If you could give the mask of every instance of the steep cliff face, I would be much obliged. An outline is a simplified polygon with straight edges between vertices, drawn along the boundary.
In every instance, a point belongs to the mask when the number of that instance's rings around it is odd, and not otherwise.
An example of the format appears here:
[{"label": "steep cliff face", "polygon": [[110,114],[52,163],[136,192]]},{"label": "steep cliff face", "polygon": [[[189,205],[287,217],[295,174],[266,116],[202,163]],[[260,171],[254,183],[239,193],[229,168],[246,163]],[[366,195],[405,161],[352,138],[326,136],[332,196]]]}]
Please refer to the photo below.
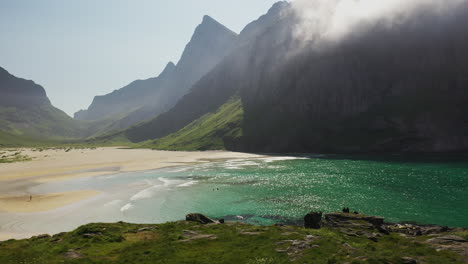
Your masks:
[{"label": "steep cliff face", "polygon": [[180,60],[176,65],[169,63],[166,68],[160,76],[156,78],[134,82],[127,86],[110,94],[96,97],[88,110],[77,112],[74,118],[86,120],[100,120],[108,118],[115,119],[114,123],[106,130],[112,130],[123,129],[142,121],[156,116],[170,109],[181,97],[187,93],[195,82],[212,69],[226,56],[229,54],[236,43],[237,35],[233,32],[225,27],[209,16],[205,16],[202,22],[196,29],[190,41],[185,48]]},{"label": "steep cliff face", "polygon": [[[373,151],[396,152],[408,151],[439,152],[468,151],[468,123],[465,114],[468,108],[468,32],[462,28],[468,23],[466,5],[450,18],[442,18],[430,15],[418,16],[405,23],[389,27],[378,25],[364,34],[346,40],[326,49],[303,48],[293,56],[280,58],[280,65],[273,65],[268,57],[257,57],[258,64],[264,67],[262,71],[257,70],[251,77],[251,85],[241,88],[245,114],[243,144],[238,147],[242,150],[292,152],[365,152]],[[285,39],[283,45],[294,49]],[[278,53],[278,49],[274,48],[268,52]]]},{"label": "steep cliff face", "polygon": [[[131,128],[123,132],[125,136],[134,142],[160,138],[176,132],[206,114],[215,112],[233,96],[242,87],[249,86],[251,81],[252,70],[261,70],[262,65],[257,65],[255,61],[256,53],[267,55],[260,49],[255,49],[259,36],[266,34],[270,30],[272,26],[282,21],[280,8],[285,10],[289,5],[283,2],[270,9],[268,13],[250,24],[246,28],[239,36],[232,53],[221,61],[216,67],[205,75],[197,82],[193,86],[189,93],[182,97],[172,109],[147,122]],[[275,36],[287,33],[282,31],[276,31]],[[268,45],[275,45],[274,41]],[[273,54],[269,57],[274,60]]]},{"label": "steep cliff face", "polygon": [[0,106],[4,107],[15,106],[30,107],[50,104],[50,102],[46,95],[44,88],[30,80],[21,79],[14,76],[10,74],[4,69],[0,67]]},{"label": "steep cliff face", "polygon": [[248,26],[239,37],[239,47],[199,81],[171,110],[146,123],[123,132],[126,137],[135,142],[163,137],[172,134],[182,140],[177,132],[208,113],[213,113],[236,93],[240,93],[244,115],[240,124],[243,134],[225,146],[231,150],[275,152],[445,152],[468,151],[468,120],[465,114],[468,110],[468,34],[463,26],[468,24],[468,4],[447,18],[424,13],[391,26],[377,23],[374,27],[328,46],[319,48],[312,42],[304,42],[291,34],[297,25],[298,19],[287,4],[279,3],[272,8],[268,14]]},{"label": "steep cliff face", "polygon": [[60,110],[52,106],[43,87],[31,81],[15,77],[2,68],[0,68],[0,130],[11,135],[22,135],[45,138],[56,137],[65,138],[78,137],[82,135],[78,123],[77,123]]}]

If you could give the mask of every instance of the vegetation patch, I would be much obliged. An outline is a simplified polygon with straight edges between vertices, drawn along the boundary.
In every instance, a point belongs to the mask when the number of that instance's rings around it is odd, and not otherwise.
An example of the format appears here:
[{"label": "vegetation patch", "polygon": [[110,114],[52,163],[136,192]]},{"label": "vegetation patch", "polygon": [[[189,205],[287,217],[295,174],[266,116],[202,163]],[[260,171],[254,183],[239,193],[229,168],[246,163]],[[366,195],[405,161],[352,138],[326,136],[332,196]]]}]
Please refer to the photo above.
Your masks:
[{"label": "vegetation patch", "polygon": [[144,142],[140,147],[162,150],[178,150],[185,151],[208,150],[224,150],[229,143],[239,139],[242,135],[243,109],[241,99],[237,96],[235,96],[213,113],[209,113],[191,123],[177,132],[160,139]]},{"label": "vegetation patch", "polygon": [[17,162],[28,161],[32,159],[26,155],[23,155],[21,151],[20,150],[12,149],[0,149],[0,163],[12,163]]},{"label": "vegetation patch", "polygon": [[0,243],[0,263],[8,264],[13,263],[138,263],[194,263],[237,263],[258,264],[307,263],[311,264],[348,263],[404,263],[414,260],[418,263],[451,264],[467,261],[463,256],[448,250],[435,250],[430,244],[423,242],[434,236],[409,237],[394,233],[380,237],[377,241],[372,241],[364,236],[350,236],[330,227],[317,230],[293,226],[253,226],[242,223],[228,222],[224,224],[210,224],[204,225],[192,222],[181,221],[154,225],[139,225],[120,222],[112,224],[87,224],[70,233],[63,233],[52,236],[39,236],[24,240],[11,240]]}]

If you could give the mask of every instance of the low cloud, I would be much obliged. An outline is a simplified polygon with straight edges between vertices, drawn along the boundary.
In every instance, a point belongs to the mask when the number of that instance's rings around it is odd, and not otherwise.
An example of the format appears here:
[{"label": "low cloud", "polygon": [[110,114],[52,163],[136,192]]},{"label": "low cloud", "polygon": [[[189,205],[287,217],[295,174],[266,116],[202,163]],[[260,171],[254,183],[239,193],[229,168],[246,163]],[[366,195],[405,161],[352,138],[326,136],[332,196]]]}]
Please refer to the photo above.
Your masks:
[{"label": "low cloud", "polygon": [[316,47],[338,43],[347,38],[358,35],[367,31],[377,25],[387,27],[391,27],[398,25],[417,22],[419,17],[422,15],[436,16],[442,18],[448,16],[462,4],[466,4],[468,0],[296,0],[291,3],[292,9],[298,19],[298,23],[293,33],[295,39],[307,44],[314,43]]}]

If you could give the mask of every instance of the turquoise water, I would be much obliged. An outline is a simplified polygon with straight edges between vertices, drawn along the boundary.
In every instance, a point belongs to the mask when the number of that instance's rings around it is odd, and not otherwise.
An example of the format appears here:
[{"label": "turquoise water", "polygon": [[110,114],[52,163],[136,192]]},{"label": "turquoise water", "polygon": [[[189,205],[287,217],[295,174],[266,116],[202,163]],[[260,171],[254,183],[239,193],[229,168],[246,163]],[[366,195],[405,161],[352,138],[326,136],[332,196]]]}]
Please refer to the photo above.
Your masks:
[{"label": "turquoise water", "polygon": [[[242,214],[256,216],[250,220],[265,224],[273,221],[270,219],[291,220],[302,218],[308,211],[317,210],[328,212],[337,211],[344,206],[368,214],[383,216],[389,221],[412,221],[420,223],[454,226],[468,226],[468,163],[462,160],[456,161],[434,158],[428,160],[404,161],[397,159],[383,158],[379,160],[370,160],[363,157],[357,159],[337,156],[335,157],[282,161],[267,163],[255,161],[248,165],[227,167],[223,164],[201,174],[210,177],[201,184],[192,188],[193,206],[196,210],[215,216]],[[221,190],[210,193],[210,189],[215,186]]]},{"label": "turquoise water", "polygon": [[138,223],[158,223],[183,219],[186,213],[199,212],[215,218],[223,217],[229,220],[242,219],[253,224],[292,223],[297,222],[309,211],[333,212],[345,207],[368,214],[382,216],[388,221],[397,222],[406,221],[462,227],[468,227],[468,160],[464,158],[436,157],[416,159],[396,156],[378,158],[361,156],[312,156],[305,158],[286,157],[232,160],[206,163],[193,166],[170,168],[154,171],[104,176],[41,184],[30,188],[29,193],[55,192],[92,189],[100,191],[102,195],[75,205],[26,217],[16,214],[0,214],[0,230],[51,233],[71,230],[80,225],[92,222],[109,222],[124,221]]}]

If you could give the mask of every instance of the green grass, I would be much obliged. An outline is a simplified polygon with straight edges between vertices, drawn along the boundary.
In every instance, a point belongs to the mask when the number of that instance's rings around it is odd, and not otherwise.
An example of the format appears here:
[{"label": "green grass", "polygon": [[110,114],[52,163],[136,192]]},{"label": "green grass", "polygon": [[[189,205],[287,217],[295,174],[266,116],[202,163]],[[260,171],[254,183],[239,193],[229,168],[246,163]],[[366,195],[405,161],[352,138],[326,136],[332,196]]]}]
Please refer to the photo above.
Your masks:
[{"label": "green grass", "polygon": [[0,149],[0,163],[11,163],[18,162],[27,161],[31,160],[31,158],[25,155],[24,156],[20,150],[12,149]]},{"label": "green grass", "polygon": [[209,113],[198,119],[177,132],[160,139],[148,141],[140,145],[142,147],[163,150],[183,150],[187,151],[204,150],[219,150],[226,149],[226,142],[234,140],[242,135],[243,108],[240,98],[236,96],[232,98],[218,109],[215,113]]},{"label": "green grass", "polygon": [[[0,264],[19,263],[143,263],[167,263],[171,264],[184,263],[188,264],[207,263],[271,264],[294,263],[324,264],[335,263],[400,263],[402,257],[411,257],[423,263],[445,264],[462,263],[460,256],[448,251],[436,251],[420,241],[429,238],[424,236],[417,239],[403,237],[397,234],[382,236],[376,243],[364,237],[351,237],[332,229],[311,230],[292,226],[253,226],[240,223],[233,223],[213,225],[202,225],[182,221],[155,225],[140,225],[123,223],[107,224],[89,224],[81,227],[74,231],[40,239],[12,240],[0,243]],[[309,247],[289,255],[285,252],[277,252],[291,246],[294,240],[304,240],[307,235],[315,236]],[[210,235],[207,237],[189,237],[187,230],[198,235]],[[79,258],[70,258],[70,252]],[[147,230],[138,230],[145,227]]]}]

